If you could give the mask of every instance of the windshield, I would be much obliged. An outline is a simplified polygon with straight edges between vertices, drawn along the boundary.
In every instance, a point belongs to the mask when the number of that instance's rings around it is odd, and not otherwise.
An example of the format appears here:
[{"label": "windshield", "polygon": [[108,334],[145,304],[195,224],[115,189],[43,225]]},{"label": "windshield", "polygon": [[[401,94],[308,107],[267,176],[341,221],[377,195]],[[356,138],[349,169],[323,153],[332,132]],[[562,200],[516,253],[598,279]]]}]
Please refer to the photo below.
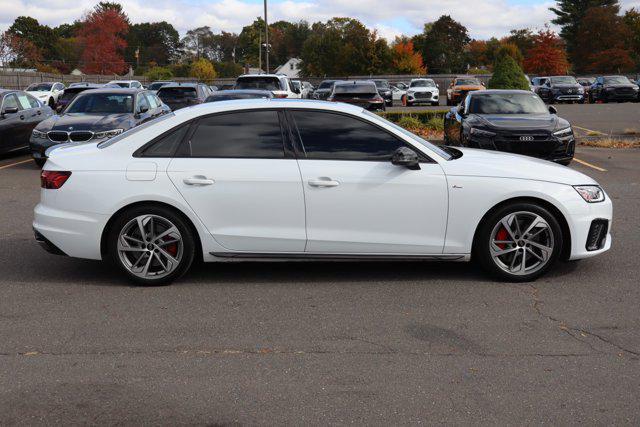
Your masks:
[{"label": "windshield", "polygon": [[627,77],[623,76],[612,76],[608,77],[604,77],[604,83],[607,84],[631,84],[631,83]]},{"label": "windshield", "polygon": [[151,83],[148,88],[150,90],[157,90],[161,87],[165,85],[170,84],[169,82],[153,82],[155,83]]},{"label": "windshield", "polygon": [[365,110],[362,111],[375,121],[388,125],[419,144],[428,148],[432,152],[438,155],[446,160],[450,160],[454,157],[450,153],[431,143],[414,134],[392,122],[372,112]]},{"label": "windshield", "polygon": [[484,94],[471,96],[469,103],[469,108],[468,112],[474,114],[548,114],[549,112],[544,103],[537,94],[529,93],[505,93],[497,94]]},{"label": "windshield", "polygon": [[336,86],[335,84],[333,92],[335,94],[343,94],[366,95],[377,95],[377,90],[375,85],[371,84],[341,84]]},{"label": "windshield", "polygon": [[480,85],[480,81],[474,78],[459,78],[461,79],[456,79],[455,85],[457,86],[462,85],[476,85],[476,86]]},{"label": "windshield", "polygon": [[562,76],[558,77],[553,77],[550,79],[552,84],[570,84],[574,85],[578,83],[577,82],[575,78],[571,76]]},{"label": "windshield", "polygon": [[85,91],[88,88],[76,89],[71,89],[67,89],[66,88],[60,97],[59,100],[70,100],[75,97],[78,93]]},{"label": "windshield", "polygon": [[180,98],[186,98],[197,99],[197,93],[195,87],[161,87],[157,93],[159,97],[163,100],[168,100]]},{"label": "windshield", "polygon": [[134,96],[131,94],[98,93],[94,94],[85,94],[78,96],[66,110],[65,113],[82,113],[105,114],[114,114],[133,113],[134,100]]},{"label": "windshield", "polygon": [[410,87],[435,87],[436,85],[434,81],[432,80],[416,80],[418,81],[413,81],[410,83]]},{"label": "windshield", "polygon": [[318,89],[328,89],[336,82],[332,81],[322,81],[318,87]]},{"label": "windshield", "polygon": [[374,80],[376,87],[386,89],[384,88],[388,89],[390,86],[389,87],[389,82],[385,80]]},{"label": "windshield", "polygon": [[33,84],[29,86],[26,90],[27,91],[43,92],[47,92],[51,90],[52,86],[52,84],[44,83],[39,83],[37,84]]},{"label": "windshield", "polygon": [[276,77],[241,77],[237,79],[235,89],[260,89],[272,91],[278,91],[283,90],[280,84],[280,80]]}]

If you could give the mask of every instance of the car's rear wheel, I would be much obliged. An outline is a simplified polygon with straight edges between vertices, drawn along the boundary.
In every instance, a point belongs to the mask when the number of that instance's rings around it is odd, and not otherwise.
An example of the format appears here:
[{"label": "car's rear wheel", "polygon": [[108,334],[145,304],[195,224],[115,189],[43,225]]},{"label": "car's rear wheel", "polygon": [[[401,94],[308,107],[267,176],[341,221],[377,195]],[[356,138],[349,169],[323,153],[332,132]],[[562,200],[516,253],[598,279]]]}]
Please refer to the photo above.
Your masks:
[{"label": "car's rear wheel", "polygon": [[195,255],[195,242],[193,234],[190,228],[183,218],[170,209],[159,206],[139,206],[126,211],[115,220],[108,234],[108,253],[110,260],[122,270],[129,278],[137,283],[150,286],[168,284],[182,276],[189,268],[193,262]]},{"label": "car's rear wheel", "polygon": [[498,209],[482,222],[475,239],[474,246],[474,255],[479,261],[482,267],[497,278],[508,281],[523,282],[534,280],[546,272],[558,258],[562,250],[563,236],[558,220],[548,210],[541,206],[533,203],[524,202],[507,205]]}]

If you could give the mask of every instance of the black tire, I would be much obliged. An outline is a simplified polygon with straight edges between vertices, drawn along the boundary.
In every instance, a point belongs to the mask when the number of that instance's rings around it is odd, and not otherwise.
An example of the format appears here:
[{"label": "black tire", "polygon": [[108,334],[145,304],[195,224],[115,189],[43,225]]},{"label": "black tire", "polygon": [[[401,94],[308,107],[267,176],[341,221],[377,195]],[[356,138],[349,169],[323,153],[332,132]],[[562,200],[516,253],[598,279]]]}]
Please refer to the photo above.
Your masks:
[{"label": "black tire", "polygon": [[406,101],[406,106],[408,107],[412,107],[414,104],[412,102],[408,101]]},{"label": "black tire", "polygon": [[[556,217],[545,208],[540,205],[529,202],[515,202],[503,206],[495,210],[482,220],[475,237],[472,257],[479,263],[482,268],[493,276],[500,280],[512,282],[524,282],[533,281],[548,271],[557,260],[562,252],[563,240],[562,230]],[[491,235],[502,219],[516,212],[524,212],[538,215],[546,221],[551,231],[549,238],[553,244],[551,254],[539,268],[530,273],[521,275],[510,273],[501,268],[491,255]],[[518,249],[514,253],[513,258],[523,253],[527,254],[526,249],[515,245]],[[531,259],[537,261],[530,255],[526,255]]]},{"label": "black tire", "polygon": [[439,102],[431,102],[431,106],[439,106]]},{"label": "black tire", "polygon": [[[152,286],[167,285],[183,276],[189,269],[194,261],[196,254],[196,241],[190,226],[182,216],[171,209],[162,206],[152,205],[139,205],[123,212],[114,220],[107,234],[107,252],[108,260],[127,276],[130,280],[137,284],[148,286]],[[137,276],[130,271],[120,258],[117,247],[120,233],[127,224],[132,220],[141,215],[153,215],[170,221],[178,230],[182,239],[183,246],[182,255],[177,267],[171,273],[159,278],[144,278]]]},{"label": "black tire", "polygon": [[48,106],[53,109],[55,110],[55,101],[52,99],[54,98],[50,98],[48,102]]},{"label": "black tire", "polygon": [[568,159],[570,160],[566,160],[558,162],[558,163],[562,165],[567,166],[572,162],[572,159]]},{"label": "black tire", "polygon": [[42,168],[46,162],[46,159],[36,158],[34,158],[34,162],[36,163],[38,167]]}]

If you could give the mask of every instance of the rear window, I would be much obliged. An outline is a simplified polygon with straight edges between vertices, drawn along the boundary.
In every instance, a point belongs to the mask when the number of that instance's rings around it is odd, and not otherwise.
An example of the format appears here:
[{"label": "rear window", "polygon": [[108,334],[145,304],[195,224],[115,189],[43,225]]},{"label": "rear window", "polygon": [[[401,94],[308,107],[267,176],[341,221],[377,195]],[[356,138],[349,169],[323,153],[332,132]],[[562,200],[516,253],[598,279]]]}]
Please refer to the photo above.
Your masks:
[{"label": "rear window", "polygon": [[169,99],[191,98],[193,99],[197,98],[197,93],[195,87],[161,87],[157,92],[159,97],[164,100]]},{"label": "rear window", "polygon": [[324,81],[319,85],[318,89],[327,89],[331,87],[335,82],[333,81]]},{"label": "rear window", "polygon": [[241,77],[237,79],[236,85],[236,89],[259,89],[272,91],[277,90],[275,91],[283,90],[280,81],[277,77]]},{"label": "rear window", "polygon": [[377,94],[377,90],[375,85],[371,84],[349,84],[347,85],[336,85],[334,88],[334,94],[346,94],[369,95],[373,95]]}]

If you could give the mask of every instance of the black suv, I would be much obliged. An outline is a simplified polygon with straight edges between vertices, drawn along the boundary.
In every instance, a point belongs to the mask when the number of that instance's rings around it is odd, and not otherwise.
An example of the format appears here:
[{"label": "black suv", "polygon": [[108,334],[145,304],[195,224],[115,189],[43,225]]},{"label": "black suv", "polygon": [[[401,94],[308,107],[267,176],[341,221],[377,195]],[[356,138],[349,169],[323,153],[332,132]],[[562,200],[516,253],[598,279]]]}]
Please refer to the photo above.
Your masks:
[{"label": "black suv", "polygon": [[38,165],[42,166],[47,158],[47,149],[56,145],[67,143],[77,143],[100,142],[162,115],[170,112],[169,108],[160,101],[153,91],[137,89],[121,89],[92,89],[78,94],[64,110],[62,114],[51,117],[39,123],[32,132],[29,143],[33,158]]},{"label": "black suv", "polygon": [[161,86],[156,92],[159,98],[174,111],[181,108],[204,103],[207,97],[211,95],[213,92],[207,85],[199,83],[171,83]]},{"label": "black suv", "polygon": [[546,78],[542,85],[538,86],[536,92],[545,102],[552,104],[566,102],[572,103],[576,102],[581,103],[585,103],[585,91],[582,85],[572,76],[551,76]]},{"label": "black suv", "polygon": [[486,90],[470,92],[464,101],[444,116],[444,136],[446,145],[458,145],[476,148],[503,151],[546,159],[565,165],[569,164],[573,158],[575,147],[575,138],[569,122],[557,116],[554,106],[547,107],[539,96],[529,91],[515,90]]},{"label": "black suv", "polygon": [[590,102],[596,102],[600,101],[605,103],[610,102],[615,102],[636,101],[638,97],[639,87],[624,76],[601,76],[596,78],[595,82],[591,87],[589,94]]}]

